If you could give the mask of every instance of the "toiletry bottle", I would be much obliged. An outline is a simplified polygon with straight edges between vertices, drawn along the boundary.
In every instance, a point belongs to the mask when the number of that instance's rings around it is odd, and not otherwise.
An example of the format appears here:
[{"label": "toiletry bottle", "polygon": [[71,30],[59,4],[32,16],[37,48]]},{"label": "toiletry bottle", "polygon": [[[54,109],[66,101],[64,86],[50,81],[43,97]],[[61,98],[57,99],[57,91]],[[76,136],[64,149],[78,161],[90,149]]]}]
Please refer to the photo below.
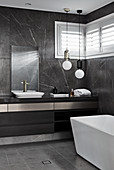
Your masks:
[{"label": "toiletry bottle", "polygon": [[74,90],[72,89],[71,88],[70,97],[73,97],[74,95]]},{"label": "toiletry bottle", "polygon": [[53,92],[53,94],[57,94],[57,89],[58,88],[54,87]]}]

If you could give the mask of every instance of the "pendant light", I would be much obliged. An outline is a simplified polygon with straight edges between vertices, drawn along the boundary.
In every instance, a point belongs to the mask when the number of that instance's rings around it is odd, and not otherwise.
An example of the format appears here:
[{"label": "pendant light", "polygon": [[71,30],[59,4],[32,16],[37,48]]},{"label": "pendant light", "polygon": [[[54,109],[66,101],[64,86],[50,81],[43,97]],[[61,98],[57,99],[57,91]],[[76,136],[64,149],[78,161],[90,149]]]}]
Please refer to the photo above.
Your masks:
[{"label": "pendant light", "polygon": [[63,69],[66,70],[70,70],[72,66],[72,63],[68,60],[70,59],[69,56],[68,43],[68,23],[67,18],[68,12],[71,10],[68,8],[64,8],[64,10],[66,13],[66,50],[64,52],[64,60],[65,60],[62,64]]},{"label": "pendant light", "polygon": [[82,12],[82,10],[77,10],[77,12],[79,15],[79,60],[77,60],[77,71],[76,69],[75,74],[76,78],[81,79],[83,78],[85,74],[83,70],[82,69],[82,61],[80,59],[80,15]]}]

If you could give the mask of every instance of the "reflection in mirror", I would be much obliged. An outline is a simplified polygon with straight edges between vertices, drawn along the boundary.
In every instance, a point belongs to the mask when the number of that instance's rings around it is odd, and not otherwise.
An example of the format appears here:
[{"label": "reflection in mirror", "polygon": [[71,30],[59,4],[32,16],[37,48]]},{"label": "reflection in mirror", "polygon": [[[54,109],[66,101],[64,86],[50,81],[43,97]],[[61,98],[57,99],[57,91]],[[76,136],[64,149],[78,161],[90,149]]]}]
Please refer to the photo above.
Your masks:
[{"label": "reflection in mirror", "polygon": [[36,47],[17,46],[16,46],[12,46],[12,54],[11,65],[12,63],[11,70],[12,74],[11,77],[12,81],[11,82],[11,90],[23,90],[23,84],[20,82],[23,82],[25,79],[29,84],[27,86],[27,90],[33,90],[38,91],[39,89],[38,83],[39,81],[39,57],[38,48]]}]

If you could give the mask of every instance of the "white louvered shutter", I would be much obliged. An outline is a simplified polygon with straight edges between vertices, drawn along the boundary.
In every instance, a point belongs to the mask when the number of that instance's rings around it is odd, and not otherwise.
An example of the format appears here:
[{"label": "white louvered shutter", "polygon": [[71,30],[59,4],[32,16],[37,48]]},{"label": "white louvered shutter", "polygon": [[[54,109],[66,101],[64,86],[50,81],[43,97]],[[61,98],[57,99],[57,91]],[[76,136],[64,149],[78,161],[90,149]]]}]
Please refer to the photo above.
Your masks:
[{"label": "white louvered shutter", "polygon": [[[71,59],[75,58],[74,59],[79,57],[79,24],[69,23],[68,24],[68,30],[66,33],[66,23],[60,22],[56,22],[57,26],[57,44],[56,51],[57,49],[57,54],[56,58],[64,58],[64,52],[66,49],[67,46],[70,53],[70,57]],[[82,26],[80,30],[80,56],[84,56],[84,28],[86,27]]]},{"label": "white louvered shutter", "polygon": [[86,54],[89,55],[98,54],[100,50],[100,43],[99,32],[99,28],[92,30],[87,32],[86,35]]},{"label": "white louvered shutter", "polygon": [[108,52],[112,51],[110,52],[114,51],[114,23],[107,25],[102,27],[102,40],[101,38],[102,46],[102,51],[104,52]]},{"label": "white louvered shutter", "polygon": [[[60,46],[62,54],[63,54],[66,48],[66,46],[67,46],[70,52],[70,54],[73,58],[73,56],[78,56],[79,54],[79,32],[75,31],[68,31],[68,33],[65,32],[67,31],[62,31],[61,34],[61,46]],[[81,55],[83,55],[84,45],[84,38],[82,33],[80,33],[80,47]]]}]

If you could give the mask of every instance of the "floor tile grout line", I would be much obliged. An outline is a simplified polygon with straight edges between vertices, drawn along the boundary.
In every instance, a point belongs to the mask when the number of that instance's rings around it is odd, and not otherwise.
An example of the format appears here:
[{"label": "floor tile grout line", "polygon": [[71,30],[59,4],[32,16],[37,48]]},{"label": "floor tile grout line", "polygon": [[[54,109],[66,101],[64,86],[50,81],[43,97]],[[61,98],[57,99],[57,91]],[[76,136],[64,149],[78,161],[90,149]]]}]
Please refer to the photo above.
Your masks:
[{"label": "floor tile grout line", "polygon": [[[75,170],[79,170],[81,167],[81,165],[78,169],[77,164],[73,163],[74,161],[72,162],[72,159],[68,159],[67,155],[65,154],[70,150],[70,146],[69,143],[67,147],[67,143],[64,144],[64,142],[62,143],[54,142],[56,143],[48,143],[43,145],[39,145],[39,144],[34,146],[34,145],[33,143],[31,148],[29,148],[28,144],[26,148],[27,150],[29,149],[33,149],[33,151],[37,149],[39,150],[40,149],[42,150],[43,149],[45,153],[45,149],[48,151],[46,151],[48,158],[50,158],[51,162],[53,163],[53,159],[51,159],[53,157],[48,156],[51,154],[51,151],[53,155],[55,151],[54,161],[56,158],[59,161],[63,159],[63,163],[62,164],[60,162],[60,166],[61,164],[63,168],[64,170],[66,163],[65,165],[65,161],[67,163],[68,161],[69,165],[69,169],[71,165],[71,169]],[[21,154],[20,150],[19,148],[21,147],[15,147],[15,148],[10,146],[9,147],[4,149],[3,156],[4,160],[6,160],[6,168],[10,167],[9,168],[8,170],[12,168],[11,167],[12,165],[17,166],[19,166],[19,163],[22,167],[23,165],[28,170],[32,170],[32,168],[29,164],[29,162],[27,162],[23,154]],[[10,161],[10,153],[12,157],[13,158],[15,158],[16,153],[17,154],[17,158],[16,159],[11,159]],[[75,156],[77,159],[77,155],[71,155],[71,156],[75,161]],[[24,152],[23,149],[23,144],[21,148],[23,152],[22,153]],[[63,148],[63,153],[61,152],[61,148]],[[15,161],[18,160],[18,155],[19,157],[19,161]],[[64,148],[68,147],[68,149],[68,150]],[[70,152],[73,153],[73,150]],[[88,166],[87,164],[87,166],[86,169]],[[82,169],[84,168],[83,166]],[[43,147],[44,145],[44,149]]]},{"label": "floor tile grout line", "polygon": [[54,147],[52,147],[57,154],[58,154],[68,162],[71,163],[69,164],[73,166],[73,168],[77,168],[73,165],[72,164],[72,163],[64,157],[64,156],[54,149]]},{"label": "floor tile grout line", "polygon": [[8,165],[9,167],[9,162],[8,157],[6,151],[4,151],[5,153]]},{"label": "floor tile grout line", "polygon": [[[63,156],[62,154],[57,151],[56,151],[57,150],[53,148],[55,147],[51,147],[55,150],[55,152],[56,152],[63,157],[66,161],[70,163],[73,167],[77,169],[74,165],[72,165],[71,161],[70,161]],[[100,170],[99,168],[98,170]],[[92,164],[91,163],[91,165],[92,165]],[[94,166],[94,165],[93,164],[93,166]],[[97,168],[97,167],[96,166],[96,168]]]},{"label": "floor tile grout line", "polygon": [[[66,159],[64,156],[55,150],[54,147],[49,144],[47,144],[48,147],[46,148],[47,149],[51,150],[53,148],[54,151],[55,151],[58,155],[60,155],[63,159],[65,159],[66,161],[69,162],[71,166],[74,168],[76,168],[75,166],[72,165],[72,163]],[[20,154],[20,153],[19,153]],[[26,161],[25,161],[26,162]],[[27,164],[27,163],[26,163]],[[30,170],[31,170],[31,169]]]},{"label": "floor tile grout line", "polygon": [[28,170],[32,170],[31,169],[23,157],[16,148],[17,153],[22,159],[27,167]]}]

